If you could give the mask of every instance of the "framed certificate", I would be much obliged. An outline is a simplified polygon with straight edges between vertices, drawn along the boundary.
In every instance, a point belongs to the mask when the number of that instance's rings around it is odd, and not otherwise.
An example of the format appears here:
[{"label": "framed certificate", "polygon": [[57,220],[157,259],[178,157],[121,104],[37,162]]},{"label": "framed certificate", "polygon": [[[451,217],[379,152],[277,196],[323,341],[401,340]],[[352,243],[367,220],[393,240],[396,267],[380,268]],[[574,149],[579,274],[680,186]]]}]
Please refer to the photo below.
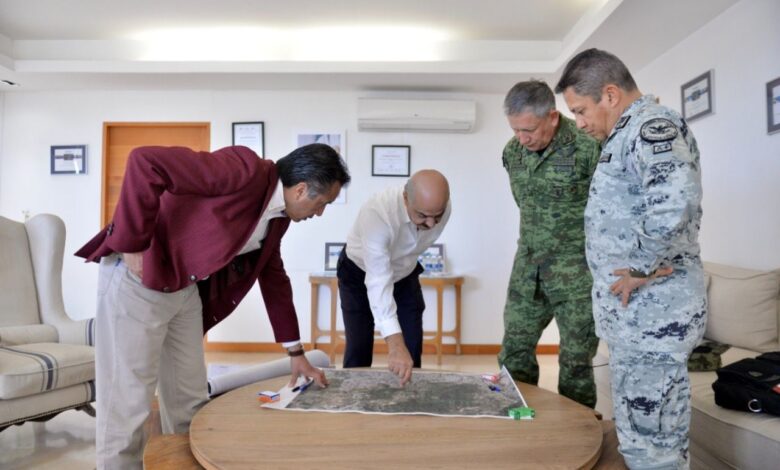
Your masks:
[{"label": "framed certificate", "polygon": [[232,145],[239,145],[247,147],[254,151],[259,157],[264,158],[264,122],[236,122],[232,124]]},{"label": "framed certificate", "polygon": [[325,271],[335,271],[337,268],[337,263],[340,255],[346,244],[342,243],[327,242],[325,245]]},{"label": "framed certificate", "polygon": [[779,77],[767,83],[766,87],[767,101],[767,132],[770,134],[775,133],[780,131],[780,77]]},{"label": "framed certificate", "polygon": [[398,145],[391,146],[387,145],[374,145],[372,148],[372,176],[387,176],[408,177],[410,174],[410,146]]},{"label": "framed certificate", "polygon": [[713,112],[713,86],[712,69],[686,83],[681,86],[682,112],[684,118],[689,121],[705,116]]},{"label": "framed certificate", "polygon": [[67,146],[51,146],[50,155],[50,174],[86,174],[86,145],[69,145]]}]

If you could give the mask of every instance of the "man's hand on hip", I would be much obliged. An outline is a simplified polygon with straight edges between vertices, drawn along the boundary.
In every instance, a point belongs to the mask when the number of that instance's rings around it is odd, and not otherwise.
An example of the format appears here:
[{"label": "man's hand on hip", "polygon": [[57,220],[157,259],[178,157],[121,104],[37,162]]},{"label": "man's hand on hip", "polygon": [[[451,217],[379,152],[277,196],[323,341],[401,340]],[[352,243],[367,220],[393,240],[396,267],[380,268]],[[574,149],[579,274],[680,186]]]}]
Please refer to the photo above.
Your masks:
[{"label": "man's hand on hip", "polygon": [[612,273],[616,276],[620,276],[620,278],[610,286],[610,291],[615,295],[621,297],[623,307],[627,307],[631,293],[655,278],[667,276],[673,272],[673,268],[670,266],[657,269],[652,275],[645,277],[631,277],[629,268],[616,270]]},{"label": "man's hand on hip", "polygon": [[121,256],[123,261],[127,266],[131,273],[135,275],[140,279],[144,278],[143,277],[143,252],[138,252],[134,253],[122,253]]},{"label": "man's hand on hip", "polygon": [[388,369],[400,378],[402,387],[411,380],[413,364],[413,361],[409,352],[404,343],[403,337],[401,333],[396,333],[385,338],[389,349],[388,356]]}]

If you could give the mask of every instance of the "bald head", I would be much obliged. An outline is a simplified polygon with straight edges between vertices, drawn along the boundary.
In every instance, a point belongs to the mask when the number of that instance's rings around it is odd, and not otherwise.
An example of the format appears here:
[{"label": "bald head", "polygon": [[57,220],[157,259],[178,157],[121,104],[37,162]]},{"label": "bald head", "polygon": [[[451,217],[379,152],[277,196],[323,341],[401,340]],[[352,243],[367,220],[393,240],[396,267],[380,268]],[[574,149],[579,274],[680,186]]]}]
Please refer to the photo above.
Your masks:
[{"label": "bald head", "polygon": [[449,185],[447,179],[439,171],[427,169],[418,171],[412,175],[405,185],[404,200],[411,220],[421,229],[429,229],[436,225],[444,214],[449,201]]}]

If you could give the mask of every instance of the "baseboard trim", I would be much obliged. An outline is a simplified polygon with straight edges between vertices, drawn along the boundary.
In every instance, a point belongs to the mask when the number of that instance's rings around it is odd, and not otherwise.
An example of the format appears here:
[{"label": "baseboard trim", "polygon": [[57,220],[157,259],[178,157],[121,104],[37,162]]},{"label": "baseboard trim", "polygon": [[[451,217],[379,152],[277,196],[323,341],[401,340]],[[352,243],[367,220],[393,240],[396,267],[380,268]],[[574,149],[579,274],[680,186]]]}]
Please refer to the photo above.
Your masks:
[{"label": "baseboard trim", "polygon": [[555,344],[546,344],[544,345],[537,345],[536,350],[537,354],[546,355],[555,355],[559,354],[559,345]]},{"label": "baseboard trim", "polygon": [[[282,351],[279,343],[259,342],[218,342],[204,341],[204,348],[206,352],[223,352],[246,353],[256,352],[261,353],[277,353]],[[496,355],[500,352],[501,346],[496,344],[463,344],[460,351],[465,355]],[[550,344],[539,344],[537,348],[537,354],[544,355],[558,354],[560,345]],[[373,350],[377,354],[387,354],[387,344],[376,343]],[[445,344],[442,348],[442,354],[456,354],[455,344]],[[427,354],[435,354],[435,347],[431,344],[424,344],[423,352]],[[319,349],[326,351],[330,349],[329,343],[325,342],[317,345]],[[343,353],[345,344],[341,343],[336,346],[336,353]],[[311,343],[305,343],[306,349],[311,349]]]}]

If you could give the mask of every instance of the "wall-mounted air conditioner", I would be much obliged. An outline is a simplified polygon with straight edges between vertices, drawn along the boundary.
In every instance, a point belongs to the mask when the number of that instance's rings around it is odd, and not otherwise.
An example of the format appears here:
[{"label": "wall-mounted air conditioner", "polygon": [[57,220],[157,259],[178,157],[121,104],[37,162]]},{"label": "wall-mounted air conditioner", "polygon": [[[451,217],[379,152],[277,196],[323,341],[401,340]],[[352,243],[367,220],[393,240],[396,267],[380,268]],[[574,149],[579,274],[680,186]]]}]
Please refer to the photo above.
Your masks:
[{"label": "wall-mounted air conditioner", "polygon": [[358,129],[362,131],[426,132],[469,132],[474,129],[476,116],[476,105],[475,101],[457,100],[382,99],[366,98],[359,98],[358,103]]}]

